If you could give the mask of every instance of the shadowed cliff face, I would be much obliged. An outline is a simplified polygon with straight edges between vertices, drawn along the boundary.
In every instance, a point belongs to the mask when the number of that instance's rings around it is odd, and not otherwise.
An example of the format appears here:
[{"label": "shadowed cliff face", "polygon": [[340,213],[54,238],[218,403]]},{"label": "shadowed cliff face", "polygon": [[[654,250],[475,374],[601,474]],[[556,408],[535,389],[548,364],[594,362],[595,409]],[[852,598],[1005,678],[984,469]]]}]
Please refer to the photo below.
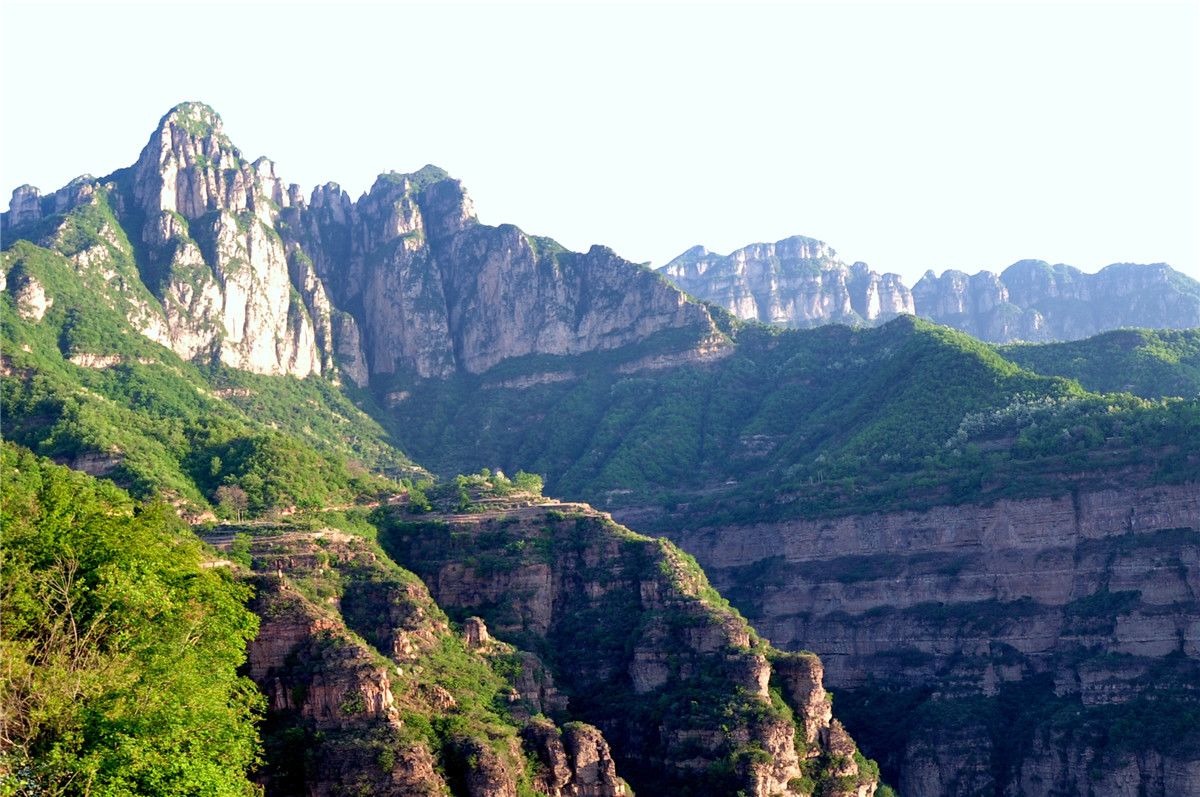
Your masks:
[{"label": "shadowed cliff face", "polygon": [[1200,283],[1165,265],[1114,264],[1092,275],[1075,268],[1032,260],[1020,261],[998,274],[984,270],[973,275],[950,269],[938,276],[930,270],[909,290],[898,275],[873,272],[864,262],[847,266],[826,243],[798,235],[772,244],[752,244],[723,257],[694,246],[659,270],[687,293],[718,305],[741,318],[801,329],[831,323],[876,325],[900,314],[916,314],[991,342],[1077,340],[1108,330],[1128,327],[1181,329],[1200,326]]},{"label": "shadowed cliff face", "polygon": [[932,509],[680,531],[672,538],[695,554],[717,586],[777,645],[820,650],[846,722],[906,795],[951,795],[984,791],[1009,794],[1182,794],[1200,791],[1200,740],[1193,722],[1200,717],[1200,601],[1200,486],[1190,484],[1078,492],[1055,497],[936,507]]},{"label": "shadowed cliff face", "polygon": [[873,795],[877,785],[874,771],[830,712],[819,660],[811,654],[783,654],[771,648],[711,589],[696,565],[669,544],[634,534],[584,505],[537,506],[519,502],[480,513],[410,520],[399,514],[381,525],[381,540],[390,553],[420,574],[440,603],[454,614],[480,614],[497,635],[540,654],[566,698],[570,714],[596,724],[610,741],[617,763],[639,793],[711,795],[805,793]]},{"label": "shadowed cliff face", "polygon": [[663,330],[690,328],[702,336],[713,333],[707,312],[651,273],[620,258],[607,248],[595,246],[585,254],[568,252],[552,240],[529,236],[510,224],[494,227],[480,224],[461,184],[431,166],[411,175],[385,175],[355,204],[334,185],[316,189],[311,208],[298,212],[299,246],[317,252],[329,241],[331,249],[314,258],[322,277],[337,285],[337,300],[359,317],[372,374],[412,371],[421,376],[445,376],[457,370],[478,374],[509,358],[540,354],[570,355],[629,346]]}]

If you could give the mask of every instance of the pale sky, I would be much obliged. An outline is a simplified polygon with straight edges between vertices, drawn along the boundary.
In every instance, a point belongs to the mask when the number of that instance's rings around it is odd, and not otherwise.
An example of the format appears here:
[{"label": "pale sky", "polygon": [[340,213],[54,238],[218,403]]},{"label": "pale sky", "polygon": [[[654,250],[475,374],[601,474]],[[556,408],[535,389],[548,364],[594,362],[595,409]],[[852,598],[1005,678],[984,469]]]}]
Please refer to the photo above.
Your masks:
[{"label": "pale sky", "polygon": [[305,187],[336,180],[356,197],[384,170],[411,171],[433,162],[464,181],[485,223],[510,222],[579,250],[603,242],[628,259],[660,265],[695,243],[723,253],[751,242],[802,234],[828,241],[844,259],[903,274],[912,283],[926,268],[994,269],[1026,257],[1069,263],[1091,271],[1114,261],[1167,262],[1200,279],[1200,4],[1043,3],[708,5],[348,5],[7,4],[2,13],[0,204],[23,182],[50,192],[80,173],[105,174],[133,162],[162,114],[180,100],[205,100],[222,114],[227,132],[246,156],[273,158],[282,177]]}]

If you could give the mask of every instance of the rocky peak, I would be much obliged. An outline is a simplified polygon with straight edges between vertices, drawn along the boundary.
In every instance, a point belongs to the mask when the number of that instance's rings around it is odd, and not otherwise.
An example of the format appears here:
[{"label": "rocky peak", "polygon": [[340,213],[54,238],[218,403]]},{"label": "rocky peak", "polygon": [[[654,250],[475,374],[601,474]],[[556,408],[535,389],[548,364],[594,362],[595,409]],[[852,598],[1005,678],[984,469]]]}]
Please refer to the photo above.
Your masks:
[{"label": "rocky peak", "polygon": [[156,214],[160,211],[177,212],[188,220],[196,219],[211,211],[220,210],[239,211],[255,208],[255,171],[225,134],[220,116],[204,103],[186,102],[175,107],[163,117],[134,167],[133,187],[136,203],[148,214]]},{"label": "rocky peak", "polygon": [[724,256],[712,254],[702,246],[693,247],[660,269],[661,273],[672,280],[687,292],[722,306],[740,317],[793,327],[809,327],[832,322],[852,323],[873,322],[913,311],[912,296],[897,275],[879,275],[863,262],[848,266],[838,258],[836,251],[823,241],[803,236],[793,236],[773,243],[753,243]]},{"label": "rocky peak", "polygon": [[222,118],[212,107],[202,102],[192,101],[186,101],[180,103],[167,112],[160,122],[160,128],[170,125],[179,127],[196,136],[208,136],[215,135],[224,136]]},{"label": "rocky peak", "polygon": [[1093,275],[1072,267],[1038,260],[1019,260],[999,274],[984,269],[971,275],[961,270],[927,271],[910,290],[899,275],[875,273],[864,262],[846,266],[829,246],[816,239],[796,235],[772,244],[754,243],[723,257],[696,245],[659,270],[688,293],[721,306],[741,318],[794,327],[808,327],[828,323],[877,324],[901,314],[917,314],[992,342],[1074,340],[1121,327],[1188,328],[1200,325],[1200,283],[1164,264],[1114,264]]},{"label": "rocky peak", "polygon": [[[774,250],[774,254],[782,259],[836,261],[837,257],[836,251],[823,241],[803,236],[792,236],[781,240],[772,245],[765,245]],[[765,246],[761,244],[757,246]]]},{"label": "rocky peak", "polygon": [[434,239],[443,240],[463,230],[477,222],[473,203],[460,181],[447,178],[431,183],[421,191],[420,201],[429,221],[429,233]]},{"label": "rocky peak", "polygon": [[305,375],[325,372],[335,363],[359,385],[371,376],[402,371],[420,377],[445,377],[457,371],[480,373],[506,359],[533,354],[572,355],[637,344],[662,331],[688,327],[696,346],[663,355],[688,357],[723,345],[706,310],[636,265],[601,247],[584,254],[569,252],[551,240],[528,236],[513,225],[480,225],[463,184],[432,164],[411,173],[385,172],[356,203],[335,183],[317,187],[306,204],[298,187],[286,183],[268,158],[248,161],[225,133],[221,117],[206,104],[182,103],[163,116],[134,165],[98,182],[87,177],[46,199],[29,186],[18,191],[4,228],[70,210],[99,188],[135,249],[127,254],[161,309],[147,305],[135,327],[186,359],[201,358],[260,373]]},{"label": "rocky peak", "polygon": [[1122,327],[1167,328],[1189,328],[1200,324],[1200,283],[1162,264],[1113,264],[1092,275],[1070,266],[1037,260],[1021,260],[998,273],[984,270],[969,276],[962,271],[946,270],[940,277],[929,270],[913,288],[917,314],[995,342],[1073,340]]},{"label": "rocky peak", "polygon": [[9,210],[4,216],[4,230],[15,229],[39,221],[42,217],[42,198],[39,189],[31,185],[26,184],[14,189],[9,206]]}]

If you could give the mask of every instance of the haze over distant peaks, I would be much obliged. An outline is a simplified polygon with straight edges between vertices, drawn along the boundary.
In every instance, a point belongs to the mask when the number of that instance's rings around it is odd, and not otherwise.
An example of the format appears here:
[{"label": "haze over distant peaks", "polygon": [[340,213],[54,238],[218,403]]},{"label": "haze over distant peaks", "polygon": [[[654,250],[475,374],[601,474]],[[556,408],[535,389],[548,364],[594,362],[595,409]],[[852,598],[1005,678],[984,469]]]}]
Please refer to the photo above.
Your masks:
[{"label": "haze over distant peaks", "polygon": [[931,269],[910,289],[897,274],[876,272],[860,261],[848,266],[827,243],[795,235],[772,244],[754,243],[721,257],[700,246],[689,249],[658,270],[690,294],[728,309],[740,318],[802,329],[828,323],[877,324],[903,313],[916,314],[994,342],[1074,340],[1121,327],[1186,328],[1200,326],[1200,283],[1165,264],[1113,264],[1092,275],[1067,265],[1053,265],[1037,260],[1021,260],[998,274],[985,270],[973,275],[950,269],[938,276]]}]

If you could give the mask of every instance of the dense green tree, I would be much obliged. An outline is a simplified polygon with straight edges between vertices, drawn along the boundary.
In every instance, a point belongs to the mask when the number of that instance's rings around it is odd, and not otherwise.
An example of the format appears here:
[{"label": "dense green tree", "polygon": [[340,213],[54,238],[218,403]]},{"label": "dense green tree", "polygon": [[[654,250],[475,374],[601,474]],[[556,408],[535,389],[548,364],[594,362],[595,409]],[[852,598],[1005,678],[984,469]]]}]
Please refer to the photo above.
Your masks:
[{"label": "dense green tree", "polygon": [[0,577],[0,794],[77,795],[248,795],[256,792],[247,775],[259,755],[254,722],[263,700],[253,684],[236,673],[258,621],[244,606],[249,591],[221,568],[202,568],[202,547],[165,504],[139,505],[114,486],[52,464],[10,444],[4,444],[1,454],[3,550]]}]

